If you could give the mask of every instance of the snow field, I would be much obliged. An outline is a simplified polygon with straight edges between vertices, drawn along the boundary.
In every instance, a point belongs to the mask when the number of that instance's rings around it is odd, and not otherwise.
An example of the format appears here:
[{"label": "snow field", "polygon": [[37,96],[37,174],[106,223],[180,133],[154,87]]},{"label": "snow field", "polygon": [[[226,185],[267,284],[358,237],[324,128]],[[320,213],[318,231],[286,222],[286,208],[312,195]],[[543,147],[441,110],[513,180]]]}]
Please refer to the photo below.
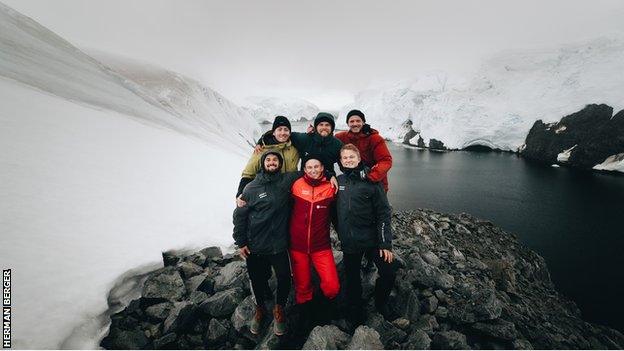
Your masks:
[{"label": "snow field", "polygon": [[58,348],[73,329],[106,310],[106,297],[114,280],[127,270],[161,260],[160,252],[168,249],[214,245],[226,246],[231,243],[231,215],[235,190],[245,158],[218,145],[209,145],[164,128],[147,126],[115,112],[94,110],[32,89],[10,80],[0,78],[0,96],[4,97],[0,109],[0,203],[2,266],[13,269],[13,338],[15,348]]}]

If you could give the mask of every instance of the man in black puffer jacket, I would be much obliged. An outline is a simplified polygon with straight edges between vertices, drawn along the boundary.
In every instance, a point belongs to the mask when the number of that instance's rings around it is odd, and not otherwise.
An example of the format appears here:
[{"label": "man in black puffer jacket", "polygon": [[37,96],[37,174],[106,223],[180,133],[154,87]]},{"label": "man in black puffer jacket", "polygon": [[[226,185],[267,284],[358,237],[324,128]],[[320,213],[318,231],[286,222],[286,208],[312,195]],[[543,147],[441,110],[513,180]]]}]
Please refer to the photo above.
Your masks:
[{"label": "man in black puffer jacket", "polygon": [[375,285],[374,295],[376,309],[387,319],[389,318],[388,299],[396,277],[397,264],[392,254],[391,209],[381,183],[372,183],[366,179],[367,170],[362,164],[358,148],[352,144],[345,144],[340,151],[341,170],[345,173],[337,177],[339,188],[336,210],[337,231],[341,244],[346,276],[346,294],[350,308],[349,317],[356,325],[362,323],[365,317],[362,299],[362,290],[360,272],[361,262],[364,255],[377,266],[379,276]]},{"label": "man in black puffer jacket", "polygon": [[296,172],[280,173],[280,169],[283,163],[282,155],[276,151],[267,151],[262,155],[261,160],[262,169],[250,183],[245,186],[241,198],[246,202],[245,206],[236,208],[233,215],[234,229],[233,236],[241,256],[246,259],[248,272],[256,302],[256,312],[250,324],[250,332],[258,334],[265,312],[264,299],[267,293],[270,266],[275,271],[277,279],[276,304],[273,310],[275,335],[283,335],[286,327],[284,309],[290,290],[291,282],[290,260],[288,255],[289,225],[291,202],[290,190],[295,180],[301,176],[304,172]]}]

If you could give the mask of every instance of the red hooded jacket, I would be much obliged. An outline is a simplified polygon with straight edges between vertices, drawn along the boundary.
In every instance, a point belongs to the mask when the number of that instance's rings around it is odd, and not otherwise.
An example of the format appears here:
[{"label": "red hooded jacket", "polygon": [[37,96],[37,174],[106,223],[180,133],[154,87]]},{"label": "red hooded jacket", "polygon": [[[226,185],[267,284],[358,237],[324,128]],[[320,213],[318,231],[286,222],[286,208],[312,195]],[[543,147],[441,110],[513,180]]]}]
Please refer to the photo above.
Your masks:
[{"label": "red hooded jacket", "polygon": [[330,211],[335,197],[334,189],[326,178],[313,179],[305,175],[293,183],[291,190],[294,199],[294,203],[291,214],[290,225],[290,249],[306,253],[310,253],[322,250],[331,249],[329,231],[330,231],[331,213]]},{"label": "red hooded jacket", "polygon": [[385,191],[387,192],[389,189],[387,174],[392,166],[392,157],[384,139],[379,135],[378,131],[371,128],[369,133],[353,133],[350,131],[341,131],[334,136],[345,144],[351,143],[355,145],[360,152],[363,164],[371,169],[368,178],[374,182],[382,182]]}]

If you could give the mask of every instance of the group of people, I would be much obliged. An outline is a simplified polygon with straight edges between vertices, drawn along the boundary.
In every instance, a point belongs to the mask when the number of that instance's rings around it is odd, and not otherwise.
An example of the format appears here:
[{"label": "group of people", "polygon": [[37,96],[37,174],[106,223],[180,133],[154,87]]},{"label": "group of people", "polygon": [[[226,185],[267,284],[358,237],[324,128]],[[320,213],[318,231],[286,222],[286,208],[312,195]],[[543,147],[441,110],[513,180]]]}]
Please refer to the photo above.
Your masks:
[{"label": "group of people", "polygon": [[[246,261],[256,307],[250,325],[250,332],[258,334],[266,314],[265,299],[274,298],[268,283],[273,269],[277,282],[273,312],[275,334],[282,335],[286,332],[286,319],[284,310],[293,281],[295,290],[295,303],[300,310],[304,321],[310,320],[312,315],[323,315],[330,320],[335,308],[333,302],[343,287],[349,309],[347,316],[355,326],[363,322],[365,308],[363,300],[360,271],[363,257],[376,265],[379,275],[374,288],[375,308],[385,317],[389,317],[388,300],[396,275],[396,263],[392,251],[391,210],[387,197],[388,185],[387,174],[392,166],[392,158],[384,139],[366,123],[365,115],[360,110],[352,110],[345,116],[349,130],[334,134],[335,122],[332,114],[321,112],[316,117],[308,133],[292,132],[289,120],[283,116],[275,117],[272,129],[263,135],[243,172],[236,196],[237,206],[233,214],[234,228],[233,237],[241,255]],[[345,283],[339,281],[330,238],[330,224],[334,225],[340,242],[345,270]],[[321,296],[314,298],[311,270],[313,266],[319,276]],[[334,163],[339,164],[342,174],[335,176]],[[302,171],[297,171],[300,160]]]}]

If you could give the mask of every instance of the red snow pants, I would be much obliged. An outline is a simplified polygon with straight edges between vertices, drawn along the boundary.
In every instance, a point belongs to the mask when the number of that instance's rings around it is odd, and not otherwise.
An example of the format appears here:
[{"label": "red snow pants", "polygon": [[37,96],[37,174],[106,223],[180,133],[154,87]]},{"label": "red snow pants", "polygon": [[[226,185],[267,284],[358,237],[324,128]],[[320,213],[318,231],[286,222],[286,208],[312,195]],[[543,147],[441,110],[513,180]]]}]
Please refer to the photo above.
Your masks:
[{"label": "red snow pants", "polygon": [[323,295],[329,299],[335,298],[339,294],[340,285],[333,254],[331,249],[327,249],[311,253],[307,253],[294,250],[290,250],[291,264],[295,290],[295,298],[296,304],[301,304],[311,300],[313,296],[313,290],[311,278],[311,265],[313,265],[320,279],[320,287]]}]

